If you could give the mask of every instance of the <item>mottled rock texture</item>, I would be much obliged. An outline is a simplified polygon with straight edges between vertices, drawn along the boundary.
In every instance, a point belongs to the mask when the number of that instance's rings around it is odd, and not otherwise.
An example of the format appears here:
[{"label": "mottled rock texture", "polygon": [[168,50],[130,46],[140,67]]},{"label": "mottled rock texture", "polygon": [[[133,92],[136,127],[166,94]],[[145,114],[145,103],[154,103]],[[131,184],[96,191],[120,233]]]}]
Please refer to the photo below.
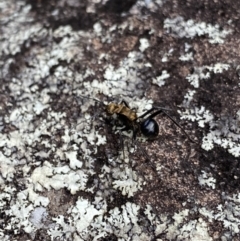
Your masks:
[{"label": "mottled rock texture", "polygon": [[[0,186],[0,240],[57,240],[95,240],[178,241],[240,240],[239,220],[240,216],[240,46],[239,26],[240,2],[231,0],[184,1],[180,0],[108,0],[45,0],[27,1],[1,0],[0,5]],[[160,107],[182,126],[188,136],[163,113],[155,117],[160,129],[158,137],[153,140],[145,139],[138,131],[137,140],[133,140],[131,130],[123,131],[118,128],[122,123],[117,116],[107,116],[105,108],[110,103],[119,103],[123,98],[138,115],[154,107]]]}]

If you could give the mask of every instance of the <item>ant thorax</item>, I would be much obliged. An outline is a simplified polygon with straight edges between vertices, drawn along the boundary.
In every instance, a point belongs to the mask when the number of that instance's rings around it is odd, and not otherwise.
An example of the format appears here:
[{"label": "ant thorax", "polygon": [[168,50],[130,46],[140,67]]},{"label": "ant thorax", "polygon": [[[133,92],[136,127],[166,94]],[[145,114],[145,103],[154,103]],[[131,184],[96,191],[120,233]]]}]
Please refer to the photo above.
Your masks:
[{"label": "ant thorax", "polygon": [[108,114],[112,115],[113,114],[119,114],[120,116],[124,116],[130,121],[135,121],[137,118],[137,113],[135,111],[131,109],[127,106],[125,101],[123,101],[121,102],[126,104],[119,104],[111,103],[107,105],[106,109]]}]

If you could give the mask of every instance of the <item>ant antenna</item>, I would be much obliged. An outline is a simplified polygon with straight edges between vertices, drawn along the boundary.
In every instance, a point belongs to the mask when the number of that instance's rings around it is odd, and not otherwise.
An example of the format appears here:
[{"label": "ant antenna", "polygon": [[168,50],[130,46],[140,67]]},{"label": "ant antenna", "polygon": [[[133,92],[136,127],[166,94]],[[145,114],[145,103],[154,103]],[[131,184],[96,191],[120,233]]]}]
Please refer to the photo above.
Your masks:
[{"label": "ant antenna", "polygon": [[98,100],[98,99],[86,96],[78,94],[78,96],[79,96],[86,99],[91,99],[97,102],[102,103],[102,101]]}]

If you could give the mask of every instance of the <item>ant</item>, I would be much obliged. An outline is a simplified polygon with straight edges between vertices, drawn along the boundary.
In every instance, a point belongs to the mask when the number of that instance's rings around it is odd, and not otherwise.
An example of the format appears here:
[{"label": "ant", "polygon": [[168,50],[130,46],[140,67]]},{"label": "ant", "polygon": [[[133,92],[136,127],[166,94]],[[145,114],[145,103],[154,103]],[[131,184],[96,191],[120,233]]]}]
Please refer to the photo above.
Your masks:
[{"label": "ant", "polygon": [[[181,126],[167,113],[164,111],[168,109],[158,107],[154,107],[148,110],[144,113],[138,117],[136,110],[130,107],[127,102],[123,100],[119,103],[109,102],[111,103],[106,104],[99,100],[94,98],[77,94],[81,97],[87,99],[91,99],[99,103],[105,107],[105,113],[111,116],[115,114],[117,115],[117,121],[120,121],[124,128],[121,128],[121,132],[126,130],[126,131],[131,130],[132,132],[132,142],[135,147],[135,143],[138,146],[137,134],[141,134],[150,140],[154,140],[158,136],[159,132],[159,126],[157,121],[153,118],[160,114],[164,114],[167,117],[177,126],[178,126],[191,142],[194,142]],[[145,161],[149,163],[147,165],[154,171],[157,169],[154,163],[149,160],[151,159],[148,154],[144,148],[139,149],[144,157]],[[125,160],[124,142],[122,134],[120,132],[120,136],[119,136],[122,148],[123,156],[123,160]],[[140,171],[145,181],[145,175]],[[107,122],[110,120],[104,117]]]},{"label": "ant", "polygon": [[[162,113],[163,114],[167,116],[175,125],[179,127],[188,138],[191,142],[195,142],[190,137],[185,131],[182,126],[181,126],[169,115],[161,108],[154,107],[149,110],[148,110],[143,114],[139,116],[137,116],[137,114],[135,110],[130,108],[128,104],[123,100],[122,100],[120,104],[112,103],[107,104],[106,107],[106,112],[111,115],[116,114],[117,114],[120,120],[122,120],[122,121],[125,126],[125,128],[121,130],[126,130],[131,129],[133,132],[133,140],[136,140],[137,135],[139,132],[149,139],[154,139],[158,136],[159,132],[159,126],[154,117]],[[94,98],[83,96],[80,97],[96,100],[95,101],[102,103],[102,102]],[[147,117],[145,116],[150,115]]]}]

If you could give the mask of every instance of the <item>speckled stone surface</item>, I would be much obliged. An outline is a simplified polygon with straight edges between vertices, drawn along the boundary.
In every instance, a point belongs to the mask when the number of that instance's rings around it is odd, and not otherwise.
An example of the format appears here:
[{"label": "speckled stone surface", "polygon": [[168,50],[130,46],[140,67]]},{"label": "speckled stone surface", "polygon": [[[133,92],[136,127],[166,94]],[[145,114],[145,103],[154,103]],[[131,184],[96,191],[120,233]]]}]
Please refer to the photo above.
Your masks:
[{"label": "speckled stone surface", "polygon": [[[225,241],[240,240],[240,163],[240,43],[239,30],[240,2],[229,0],[184,1],[180,0],[138,0],[87,0],[47,0],[25,1],[1,0],[0,5],[0,206],[0,239],[4,241],[48,240],[85,241],[95,240],[104,241],[155,241],[205,241],[216,240]],[[161,107],[182,126],[187,135],[163,113],[154,117],[159,126],[159,136],[154,140],[148,140],[138,132],[136,141],[132,141],[132,131],[120,131],[119,116],[106,116],[106,104],[119,103],[124,99],[133,111],[140,115],[153,107]]]}]

